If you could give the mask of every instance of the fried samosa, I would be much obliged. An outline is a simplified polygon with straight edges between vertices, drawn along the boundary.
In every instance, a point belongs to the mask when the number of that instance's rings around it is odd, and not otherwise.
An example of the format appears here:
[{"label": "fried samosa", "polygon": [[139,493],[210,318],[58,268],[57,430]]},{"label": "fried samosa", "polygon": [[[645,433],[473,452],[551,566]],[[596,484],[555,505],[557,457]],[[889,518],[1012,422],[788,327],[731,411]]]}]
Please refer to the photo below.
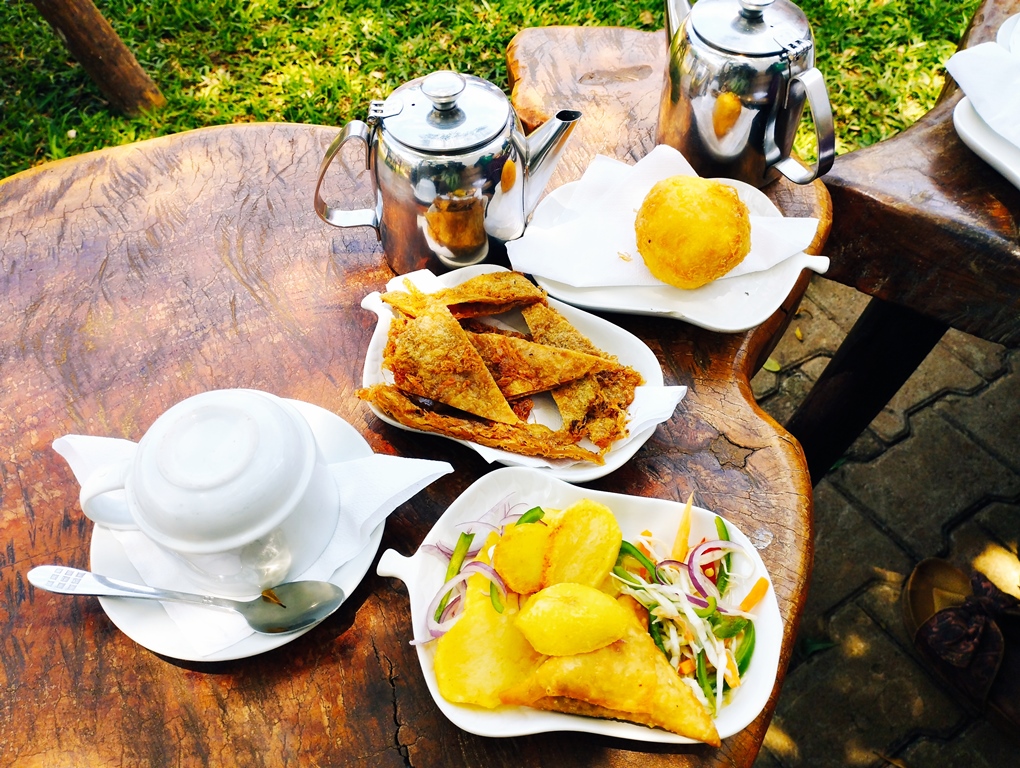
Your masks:
[{"label": "fried samosa", "polygon": [[554,347],[498,333],[469,333],[468,337],[492,375],[504,397],[510,400],[550,390],[563,383],[577,379],[589,373],[613,366],[609,360],[592,355]]},{"label": "fried samosa", "polygon": [[502,703],[588,716],[622,720],[661,728],[715,746],[721,745],[719,735],[707,710],[672,668],[647,632],[642,629],[635,618],[630,617],[627,632],[621,639],[595,651],[573,655],[547,657],[527,679],[503,691],[500,696]]},{"label": "fried samosa", "polygon": [[[627,436],[627,410],[633,401],[634,391],[643,381],[639,373],[633,369],[617,363],[557,387],[551,393],[560,412],[564,428],[579,439],[587,438],[602,450],[607,450],[615,441]],[[522,313],[536,342],[599,357],[611,362],[616,363],[616,358],[600,350],[578,331],[555,309],[545,304],[536,304],[525,308]]]},{"label": "fried samosa", "polygon": [[418,315],[414,318],[396,317],[391,321],[390,332],[384,352],[383,367],[393,374],[395,385],[403,391],[443,403],[471,414],[505,424],[515,424],[519,421],[463,329],[444,304],[436,301],[424,301]]},{"label": "fried samosa", "polygon": [[[442,302],[449,308],[454,317],[461,319],[498,314],[545,300],[545,292],[533,284],[522,274],[515,272],[493,272],[479,275],[460,284],[427,295],[428,299]],[[389,291],[381,295],[382,300],[409,317],[416,317],[424,308],[426,295],[405,281],[408,291]]]},{"label": "fried samosa", "polygon": [[394,420],[410,428],[438,434],[524,455],[592,462],[600,465],[604,463],[602,456],[577,445],[572,436],[564,432],[554,431],[541,424],[520,422],[513,424],[494,422],[436,412],[413,402],[405,393],[390,385],[377,384],[356,391],[356,396],[375,406]]}]

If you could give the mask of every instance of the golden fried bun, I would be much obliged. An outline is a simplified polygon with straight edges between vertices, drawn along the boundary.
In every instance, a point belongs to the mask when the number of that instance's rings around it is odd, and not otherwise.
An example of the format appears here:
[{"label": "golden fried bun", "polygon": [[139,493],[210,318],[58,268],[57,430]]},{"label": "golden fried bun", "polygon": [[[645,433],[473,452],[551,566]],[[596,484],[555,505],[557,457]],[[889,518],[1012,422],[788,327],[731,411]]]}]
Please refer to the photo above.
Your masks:
[{"label": "golden fried bun", "polygon": [[646,196],[638,212],[635,224],[638,250],[648,268],[657,279],[683,289],[698,288],[725,274],[742,261],[750,250],[750,223],[748,210],[733,187],[723,183],[694,176],[680,175],[659,181]]}]

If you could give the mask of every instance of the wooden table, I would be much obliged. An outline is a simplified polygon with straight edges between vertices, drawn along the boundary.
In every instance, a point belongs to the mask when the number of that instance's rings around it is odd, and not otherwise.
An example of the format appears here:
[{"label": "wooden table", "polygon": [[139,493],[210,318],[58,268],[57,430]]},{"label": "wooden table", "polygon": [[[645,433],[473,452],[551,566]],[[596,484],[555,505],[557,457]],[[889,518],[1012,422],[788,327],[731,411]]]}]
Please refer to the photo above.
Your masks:
[{"label": "wooden table", "polygon": [[[315,403],[342,415],[380,452],[450,461],[457,469],[396,510],[387,524],[383,546],[410,555],[445,508],[489,467],[474,453],[444,439],[399,431],[380,422],[353,396],[375,317],[358,303],[392,276],[371,230],[337,230],[324,225],[311,210],[317,166],[337,129],[307,125],[253,124],[204,129],[51,163],[0,182],[0,354],[3,493],[0,502],[0,764],[18,766],[116,765],[625,766],[750,765],[759,748],[783,679],[781,674],[767,709],[749,728],[715,748],[666,748],[574,734],[547,734],[503,740],[470,736],[444,720],[428,693],[414,652],[406,590],[401,583],[370,573],[337,614],[295,642],[258,657],[216,664],[175,662],[140,648],[115,628],[94,599],[52,595],[29,587],[24,574],[35,565],[54,562],[88,568],[91,527],[78,508],[76,483],[50,443],[67,432],[138,438],[161,411],[187,396],[213,388],[252,387]],[[672,320],[612,316],[657,352],[668,383],[689,385],[687,403],[626,466],[591,487],[681,500],[693,489],[701,501],[769,544],[760,551],[773,577],[785,626],[781,668],[785,671],[803,603],[812,554],[811,490],[797,442],[754,406],[747,382],[806,286],[806,277],[781,311],[755,331],[727,336],[701,331]],[[624,30],[564,30],[523,33],[510,48],[518,102],[529,117],[543,113],[538,95],[587,111],[554,183],[573,180],[596,151],[633,159],[649,149],[664,55],[662,35]],[[821,216],[817,247],[828,232],[828,199],[821,184],[804,189],[780,185],[769,192],[788,212]],[[369,194],[365,179],[349,176],[346,194]]]}]

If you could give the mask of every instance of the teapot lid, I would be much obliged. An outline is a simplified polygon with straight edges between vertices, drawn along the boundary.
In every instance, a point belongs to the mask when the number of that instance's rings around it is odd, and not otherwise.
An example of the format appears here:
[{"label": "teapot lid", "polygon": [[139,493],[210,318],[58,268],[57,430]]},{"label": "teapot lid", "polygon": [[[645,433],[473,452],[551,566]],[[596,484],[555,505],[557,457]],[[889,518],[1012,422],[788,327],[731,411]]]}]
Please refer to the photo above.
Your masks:
[{"label": "teapot lid", "polygon": [[811,43],[811,31],[806,17],[800,8],[787,0],[699,0],[690,11],[689,24],[698,36],[713,46],[733,53],[760,56],[776,55],[788,51],[799,51]]},{"label": "teapot lid", "polygon": [[427,152],[444,152],[464,150],[486,143],[502,132],[507,123],[510,113],[510,101],[496,86],[481,78],[444,70],[409,82],[396,89],[383,104],[380,117],[387,132],[402,144]]}]

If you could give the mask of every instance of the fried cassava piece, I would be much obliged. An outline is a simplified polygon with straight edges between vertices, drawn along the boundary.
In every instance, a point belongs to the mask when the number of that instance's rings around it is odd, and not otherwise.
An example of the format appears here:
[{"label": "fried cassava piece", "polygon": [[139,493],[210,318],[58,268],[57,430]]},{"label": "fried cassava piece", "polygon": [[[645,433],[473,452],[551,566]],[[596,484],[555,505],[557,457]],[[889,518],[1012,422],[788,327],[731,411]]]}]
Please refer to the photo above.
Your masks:
[{"label": "fried cassava piece", "polygon": [[[599,349],[546,302],[545,293],[518,272],[496,272],[478,275],[457,286],[427,294],[405,280],[405,291],[387,291],[381,297],[394,311],[383,359],[383,368],[391,372],[394,384],[376,384],[356,394],[402,425],[525,455],[603,463],[602,456],[618,438],[626,437],[627,410],[642,379],[640,374]],[[524,421],[531,409],[530,397],[549,391],[562,416],[563,428],[557,430]],[[485,323],[477,318],[501,314],[520,309],[531,331],[530,335]],[[434,406],[439,403],[456,411]]]}]

